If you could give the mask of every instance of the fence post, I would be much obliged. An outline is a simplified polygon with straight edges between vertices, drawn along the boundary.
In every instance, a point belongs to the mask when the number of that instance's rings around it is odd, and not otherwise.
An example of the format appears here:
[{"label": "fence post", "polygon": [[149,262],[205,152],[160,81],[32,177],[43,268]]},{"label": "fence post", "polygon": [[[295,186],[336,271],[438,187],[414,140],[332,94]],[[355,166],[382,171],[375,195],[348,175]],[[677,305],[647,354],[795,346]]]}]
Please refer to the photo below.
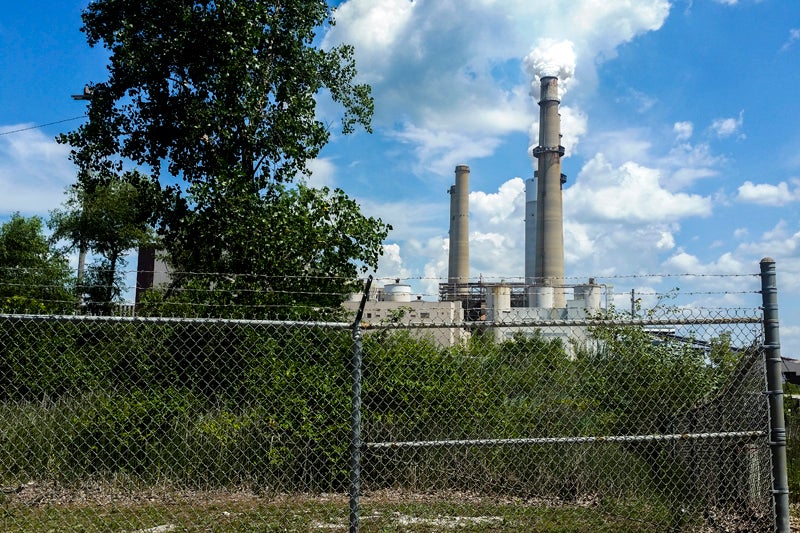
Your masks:
[{"label": "fence post", "polygon": [[352,385],[351,398],[351,428],[350,451],[350,486],[349,529],[350,533],[359,533],[359,499],[361,475],[361,402],[362,360],[362,341],[361,322],[365,305],[367,301],[373,277],[369,276],[366,281],[360,305],[353,324],[353,351],[350,365]]},{"label": "fence post", "polygon": [[786,451],[786,431],[783,406],[782,364],[780,351],[776,272],[774,259],[767,257],[760,261],[761,273],[762,299],[764,318],[764,345],[767,380],[767,393],[769,401],[770,441],[772,472],[772,488],[775,523],[775,532],[784,533],[790,532],[789,517],[789,498]]}]

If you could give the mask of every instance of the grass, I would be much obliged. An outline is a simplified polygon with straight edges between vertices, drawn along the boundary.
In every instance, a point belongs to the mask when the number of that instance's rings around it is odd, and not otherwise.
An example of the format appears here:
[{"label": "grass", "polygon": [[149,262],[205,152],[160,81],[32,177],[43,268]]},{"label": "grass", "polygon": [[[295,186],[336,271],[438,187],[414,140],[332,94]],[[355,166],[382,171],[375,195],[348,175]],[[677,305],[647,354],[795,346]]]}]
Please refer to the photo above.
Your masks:
[{"label": "grass", "polygon": [[[254,495],[230,494],[223,498],[218,495],[195,501],[179,499],[167,502],[104,505],[67,503],[40,505],[21,505],[7,500],[3,506],[2,529],[9,532],[53,531],[201,532],[210,531],[240,532],[261,531],[325,531],[336,532],[348,530],[348,498],[343,495],[260,497]],[[497,502],[477,498],[433,497],[429,495],[396,497],[382,494],[363,498],[360,513],[360,532],[428,532],[454,530],[461,532],[582,532],[653,531],[653,525],[622,520],[608,516],[594,506],[560,506],[534,505],[520,501]]]}]

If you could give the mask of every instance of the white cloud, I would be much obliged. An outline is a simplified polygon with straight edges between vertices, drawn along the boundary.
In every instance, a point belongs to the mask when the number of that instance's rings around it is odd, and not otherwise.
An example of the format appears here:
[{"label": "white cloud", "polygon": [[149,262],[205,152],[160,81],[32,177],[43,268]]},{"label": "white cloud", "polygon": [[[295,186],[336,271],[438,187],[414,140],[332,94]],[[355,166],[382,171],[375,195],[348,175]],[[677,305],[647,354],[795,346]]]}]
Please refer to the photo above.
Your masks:
[{"label": "white cloud", "polygon": [[739,134],[739,138],[744,138],[744,134],[740,133],[743,123],[743,111],[740,111],[738,117],[732,118],[720,118],[713,121],[711,125],[711,129],[719,138],[724,138]]},{"label": "white cloud", "polygon": [[[628,162],[632,162],[658,170],[660,174],[660,186],[671,191],[683,190],[698,180],[719,175],[719,168],[727,161],[724,157],[714,154],[709,144],[705,143],[694,144],[681,140],[693,130],[691,123],[682,122],[672,126],[677,144],[670,144],[670,138],[656,133],[647,128],[631,128],[615,131],[593,132],[591,136],[586,138],[582,152],[596,153],[602,152],[604,159],[613,166],[621,166]],[[656,153],[664,147],[669,147],[666,153]],[[609,146],[617,148],[606,151]]]},{"label": "white cloud", "polygon": [[[509,0],[501,4],[484,0],[465,0],[461,2],[417,2],[406,0],[347,0],[336,11],[337,24],[323,37],[325,47],[341,42],[354,43],[359,71],[364,81],[371,83],[376,101],[375,129],[409,142],[418,161],[414,168],[418,172],[434,171],[444,176],[449,174],[454,160],[463,160],[463,140],[468,138],[480,154],[492,154],[499,144],[498,138],[509,133],[526,131],[537,116],[535,101],[529,94],[532,80],[523,73],[523,59],[538,48],[541,53],[539,64],[555,64],[562,76],[580,73],[581,79],[594,80],[597,61],[614,55],[616,47],[642,33],[658,29],[669,14],[670,4],[667,0],[639,0],[632,6],[630,0],[580,0],[554,10],[552,3],[541,0]],[[551,43],[553,52],[548,55],[544,53],[546,43]],[[532,47],[532,36],[540,46]],[[579,110],[574,117],[583,117]]]},{"label": "white cloud", "polygon": [[794,187],[790,188],[789,184],[783,181],[776,185],[770,184],[755,184],[750,181],[745,181],[745,183],[738,188],[738,194],[736,199],[741,202],[770,206],[782,206],[800,200],[800,185],[796,179],[793,183]]},{"label": "white cloud", "polygon": [[794,43],[800,39],[800,29],[794,28],[789,31],[789,36],[780,49],[781,52],[784,52],[788,50],[792,47]]},{"label": "white cloud", "polygon": [[673,130],[676,135],[676,140],[680,142],[688,140],[693,134],[693,123],[689,121],[682,121],[676,122],[673,126]]},{"label": "white cloud", "polygon": [[[520,240],[506,229],[502,232],[488,232],[474,231],[470,233],[470,259],[471,277],[497,278],[516,273],[523,274],[523,249],[519,246]],[[521,220],[518,225],[521,229]]]},{"label": "white cloud", "polygon": [[[414,275],[411,270],[405,267],[401,254],[401,248],[399,244],[385,244],[383,247],[383,254],[380,258],[378,268],[376,274],[381,276],[388,275],[388,279],[393,279],[398,278],[402,280],[408,279]],[[415,274],[419,277],[419,272]]]},{"label": "white cloud", "polygon": [[690,216],[707,216],[711,214],[711,202],[708,198],[697,195],[670,192],[660,184],[661,173],[658,169],[644,167],[634,162],[627,162],[615,168],[605,158],[604,154],[598,154],[584,166],[579,174],[575,184],[565,191],[565,202],[570,215],[580,215],[585,220],[639,222],[657,223],[662,222],[672,222]]},{"label": "white cloud", "polygon": [[311,172],[311,176],[305,179],[310,186],[317,188],[326,187],[335,187],[336,164],[329,158],[318,158],[309,162],[307,166]]},{"label": "white cloud", "polygon": [[696,257],[681,250],[675,254],[668,258],[663,264],[669,271],[680,274],[692,274],[696,275],[711,274],[717,275],[728,274],[739,274],[753,269],[753,265],[746,265],[729,252],[724,253],[714,261],[708,263],[704,263]]},{"label": "white cloud", "polygon": [[503,226],[523,220],[524,216],[524,203],[525,199],[524,188],[524,182],[521,178],[516,177],[502,184],[496,193],[485,193],[481,191],[472,192],[469,199],[471,216],[480,224],[494,227]]},{"label": "white cloud", "polygon": [[[350,0],[337,7],[334,15],[340,27],[344,25],[348,27],[344,30],[347,35],[346,42],[355,46],[359,54],[359,64],[368,83],[379,82],[382,77],[379,69],[373,66],[387,59],[385,54],[395,48],[395,43],[403,32],[415,6],[414,2],[407,0]],[[339,30],[335,29],[327,34],[323,42],[323,47],[331,46]]]},{"label": "white cloud", "polygon": [[[58,143],[38,130],[32,129],[0,136],[0,214],[7,215],[17,211],[26,216],[35,215],[45,216],[51,210],[59,207],[65,198],[64,193],[67,186],[75,182],[76,170],[67,158],[69,151],[68,147]],[[4,131],[16,130],[31,126],[27,124],[16,124],[0,128]]]},{"label": "white cloud", "polygon": [[639,113],[643,113],[648,111],[658,104],[658,99],[651,96],[643,92],[632,89],[628,89],[625,95],[617,97],[617,102],[625,105],[629,108],[634,109]]},{"label": "white cloud", "polygon": [[474,137],[455,131],[434,128],[430,129],[416,126],[412,124],[406,124],[403,129],[390,135],[401,142],[411,145],[417,161],[414,165],[415,172],[421,175],[429,172],[442,176],[452,174],[453,161],[461,161],[490,156],[501,142],[500,137],[490,136],[480,136]]},{"label": "white cloud", "polygon": [[[653,160],[651,153],[653,147],[652,132],[646,128],[630,128],[616,131],[596,131],[587,140],[585,150],[590,153],[596,153],[603,152],[603,158],[613,165],[621,165],[628,161],[637,161],[645,163]],[[608,147],[615,147],[618,149],[606,151]]]},{"label": "white cloud", "polygon": [[664,186],[672,190],[679,190],[689,186],[699,179],[713,177],[719,175],[718,167],[725,162],[725,158],[713,154],[709,145],[704,143],[694,145],[689,143],[679,143],[671,148],[666,156],[656,160],[655,164],[664,170],[665,175]]}]

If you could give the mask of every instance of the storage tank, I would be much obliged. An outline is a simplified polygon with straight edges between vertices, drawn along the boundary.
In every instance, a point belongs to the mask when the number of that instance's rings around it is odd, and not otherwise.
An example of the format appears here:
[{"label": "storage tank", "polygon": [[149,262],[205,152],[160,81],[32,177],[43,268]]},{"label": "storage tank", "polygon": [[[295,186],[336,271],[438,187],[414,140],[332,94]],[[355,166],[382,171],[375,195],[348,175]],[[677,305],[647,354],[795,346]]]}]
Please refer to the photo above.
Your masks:
[{"label": "storage tank", "polygon": [[591,278],[588,284],[576,285],[574,289],[575,300],[583,300],[585,309],[590,313],[595,313],[601,310],[601,305],[602,287],[594,282],[594,278]]},{"label": "storage tank", "polygon": [[546,309],[550,309],[554,308],[554,288],[549,285],[536,285],[533,289],[535,303],[534,307]]},{"label": "storage tank", "polygon": [[412,302],[411,285],[400,283],[398,279],[396,282],[392,284],[386,284],[383,289],[384,295],[384,301],[393,302]]},{"label": "storage tank", "polygon": [[487,320],[491,321],[500,322],[504,321],[504,312],[508,312],[511,308],[511,288],[507,285],[500,284],[491,287],[486,296]]}]

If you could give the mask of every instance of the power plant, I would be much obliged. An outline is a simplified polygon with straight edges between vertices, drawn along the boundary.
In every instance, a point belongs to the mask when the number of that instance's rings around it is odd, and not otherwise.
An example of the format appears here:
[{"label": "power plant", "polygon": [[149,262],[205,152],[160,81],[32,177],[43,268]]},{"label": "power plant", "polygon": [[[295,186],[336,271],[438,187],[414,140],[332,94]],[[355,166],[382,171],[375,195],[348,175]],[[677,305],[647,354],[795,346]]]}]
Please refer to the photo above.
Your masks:
[{"label": "power plant", "polygon": [[[567,177],[562,173],[561,162],[566,150],[561,144],[558,79],[552,75],[540,78],[540,119],[538,145],[531,151],[538,164],[533,178],[526,180],[524,237],[524,281],[492,283],[471,280],[469,266],[469,166],[460,164],[455,167],[455,182],[447,191],[450,197],[448,276],[446,283],[439,283],[439,302],[427,302],[418,297],[412,300],[409,286],[396,281],[379,289],[374,288],[365,311],[367,319],[383,321],[403,308],[403,323],[424,325],[443,320],[451,325],[465,319],[471,325],[467,327],[448,327],[435,332],[437,342],[448,346],[467,338],[475,331],[482,331],[500,342],[519,333],[526,334],[531,330],[524,325],[533,321],[576,320],[601,312],[604,290],[606,303],[610,302],[611,286],[597,285],[592,277],[584,284],[570,285],[565,284],[562,189]],[[552,325],[544,325],[536,329],[544,337],[564,337],[564,330]],[[589,339],[587,328],[570,328],[571,336]],[[347,309],[355,309],[358,301],[344,303]],[[416,333],[431,336],[431,331],[423,328]]]},{"label": "power plant", "polygon": [[[552,75],[540,78],[540,116],[538,145],[531,152],[538,163],[533,178],[526,180],[524,233],[524,277],[522,282],[487,283],[470,279],[469,222],[469,193],[470,167],[464,164],[455,166],[455,182],[447,191],[450,196],[448,281],[439,284],[439,298],[437,302],[426,301],[420,296],[412,298],[410,286],[396,279],[395,283],[373,288],[364,311],[365,320],[379,323],[399,320],[406,323],[420,325],[418,335],[432,335],[438,344],[451,345],[459,343],[477,331],[492,335],[498,342],[526,331],[524,323],[534,321],[573,320],[585,318],[601,311],[604,290],[607,304],[613,287],[595,284],[593,277],[583,284],[569,285],[565,284],[562,189],[567,177],[562,173],[561,162],[566,150],[561,144],[558,79]],[[169,273],[163,258],[159,258],[154,250],[141,250],[138,264],[137,303],[142,290],[168,282]],[[544,325],[536,329],[545,337],[561,337],[565,334],[555,326]],[[360,294],[354,299],[343,304],[345,308],[355,311],[360,303]],[[586,337],[589,333],[578,328],[571,328],[572,334]],[[432,328],[443,323],[450,326]],[[457,326],[465,321],[468,325]]]},{"label": "power plant", "polygon": [[[562,191],[566,178],[561,169],[561,160],[566,150],[561,144],[558,80],[555,76],[545,76],[540,79],[540,116],[538,145],[531,152],[538,163],[533,178],[526,180],[525,202],[524,283],[488,283],[469,281],[469,243],[465,234],[468,230],[469,168],[466,164],[456,166],[455,184],[449,188],[450,199],[449,258],[447,283],[440,284],[440,301],[461,301],[468,320],[493,321],[532,318],[555,319],[579,318],[598,311],[601,304],[602,288],[590,278],[589,283],[570,286],[565,285]],[[568,300],[568,292],[574,296]]]}]

